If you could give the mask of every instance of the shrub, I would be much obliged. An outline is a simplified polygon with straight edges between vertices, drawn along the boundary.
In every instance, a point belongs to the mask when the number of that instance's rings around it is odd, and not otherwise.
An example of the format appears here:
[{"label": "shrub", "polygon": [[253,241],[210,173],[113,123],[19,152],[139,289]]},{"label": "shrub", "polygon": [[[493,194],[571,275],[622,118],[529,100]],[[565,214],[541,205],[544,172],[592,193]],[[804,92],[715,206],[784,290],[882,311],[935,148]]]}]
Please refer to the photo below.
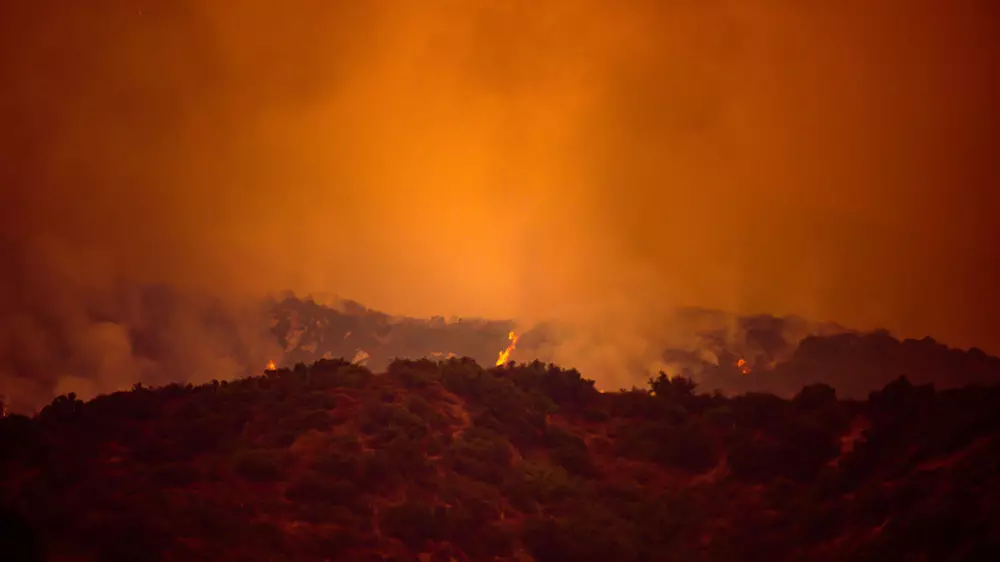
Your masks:
[{"label": "shrub", "polygon": [[12,458],[16,455],[27,455],[33,453],[38,453],[42,450],[40,437],[41,431],[37,424],[30,418],[17,414],[0,417],[0,458]]},{"label": "shrub", "polygon": [[681,376],[668,376],[665,372],[660,372],[656,377],[650,378],[648,383],[651,391],[651,394],[660,399],[672,400],[682,403],[693,396],[697,385],[692,379]]},{"label": "shrub", "polygon": [[584,409],[582,415],[584,421],[591,423],[602,423],[607,421],[610,419],[610,415],[605,411],[596,407],[589,407]]},{"label": "shrub", "polygon": [[789,421],[781,433],[782,449],[781,453],[784,458],[784,466],[781,474],[799,482],[813,479],[820,470],[831,460],[840,454],[840,445],[838,436],[810,419],[804,419],[800,417]]},{"label": "shrub", "polygon": [[405,401],[405,408],[411,413],[433,427],[441,428],[446,424],[446,420],[442,414],[433,408],[429,402],[424,398],[418,395],[409,395]]},{"label": "shrub", "polygon": [[202,417],[191,419],[183,424],[178,430],[177,438],[179,445],[191,454],[195,455],[214,451],[231,439],[235,441],[236,434],[231,429],[225,418],[217,414],[207,414]]},{"label": "shrub", "polygon": [[728,447],[727,456],[727,461],[734,476],[753,481],[762,481],[783,473],[781,454],[783,452],[780,444],[772,439],[754,439],[753,433],[741,432],[734,435]]},{"label": "shrub", "polygon": [[704,419],[709,425],[718,429],[727,429],[731,428],[735,420],[732,409],[727,406],[718,406],[720,407],[712,408],[704,413]]},{"label": "shrub", "polygon": [[373,379],[373,374],[367,368],[352,364],[341,359],[330,360],[322,359],[314,364],[308,371],[310,388],[321,388],[338,387],[359,389],[367,387]]},{"label": "shrub", "polygon": [[302,432],[310,430],[324,431],[330,429],[334,424],[334,420],[330,413],[324,410],[313,410],[309,411],[300,412],[290,417],[285,419],[281,425],[283,429],[296,432]]},{"label": "shrub", "polygon": [[262,438],[262,442],[264,446],[272,448],[286,448],[293,444],[298,437],[298,433],[291,431],[284,431],[280,430],[265,434]]},{"label": "shrub", "polygon": [[580,492],[580,487],[564,468],[550,465],[532,462],[526,462],[507,473],[501,489],[511,501],[529,507],[521,511],[534,511],[534,503],[549,504],[565,500]]},{"label": "shrub", "polygon": [[316,455],[313,460],[312,465],[313,469],[326,476],[356,480],[359,476],[361,472],[361,460],[357,454],[334,450],[326,450]]},{"label": "shrub", "polygon": [[527,394],[544,396],[555,404],[574,409],[581,409],[597,400],[599,393],[595,388],[593,380],[584,379],[576,369],[564,370],[552,364],[547,366],[536,360],[530,364],[514,368],[509,373],[509,379]]},{"label": "shrub", "polygon": [[806,385],[793,399],[793,403],[800,407],[807,409],[816,409],[837,402],[836,390],[828,384],[820,384]]},{"label": "shrub", "polygon": [[674,430],[664,450],[665,456],[661,458],[661,462],[665,462],[689,472],[703,472],[715,466],[718,460],[718,452],[712,436],[700,423],[691,422],[679,427]]},{"label": "shrub", "polygon": [[301,395],[297,400],[297,407],[304,410],[329,410],[335,408],[337,404],[336,399],[332,396],[323,391],[314,391]]},{"label": "shrub", "polygon": [[585,477],[594,477],[597,472],[592,462],[587,445],[581,438],[558,427],[550,426],[546,428],[545,441],[549,448],[550,458],[557,464],[563,467],[570,473]]},{"label": "shrub", "polygon": [[475,532],[466,534],[458,534],[453,532],[453,540],[463,549],[466,554],[474,559],[494,559],[498,557],[510,556],[513,552],[514,538],[509,531],[494,524],[485,524]]},{"label": "shrub", "polygon": [[506,467],[510,464],[512,454],[510,445],[504,437],[491,431],[475,427],[471,427],[463,434],[461,438],[452,443],[449,456],[452,467],[455,471],[476,479],[497,484],[502,481]]},{"label": "shrub", "polygon": [[144,522],[145,517],[130,517],[120,516],[120,520],[110,527],[110,533],[103,533],[98,559],[110,562],[133,562],[137,560],[143,560],[154,562],[165,559],[165,552],[174,540],[171,534],[151,524]]},{"label": "shrub", "polygon": [[447,523],[440,512],[436,512],[434,508],[427,504],[414,501],[406,501],[399,505],[386,508],[381,514],[381,528],[388,534],[401,540],[411,548],[419,548],[428,540],[440,540],[446,536],[447,528]]},{"label": "shrub", "polygon": [[588,478],[594,478],[597,474],[597,470],[594,465],[587,449],[582,449],[563,446],[550,450],[550,456],[553,462],[566,469],[569,473]]},{"label": "shrub", "polygon": [[558,521],[553,519],[531,518],[525,522],[522,539],[528,550],[538,562],[602,562],[610,560],[626,562],[639,559],[635,543],[634,533],[629,525],[612,513],[598,506],[579,510],[564,520]]},{"label": "shrub", "polygon": [[392,478],[395,473],[395,468],[391,462],[387,453],[382,450],[377,450],[362,455],[359,460],[359,483],[370,489],[374,489],[389,486],[395,483]]},{"label": "shrub", "polygon": [[423,388],[428,386],[440,378],[440,368],[436,363],[425,358],[416,361],[401,359],[394,360],[388,367],[387,374],[398,376],[405,387],[410,388]]},{"label": "shrub", "polygon": [[285,497],[290,501],[304,503],[317,503],[354,508],[359,507],[360,494],[356,485],[349,481],[326,477],[314,472],[308,472],[303,474],[290,483],[285,493]]},{"label": "shrub", "polygon": [[281,550],[285,544],[283,528],[274,523],[262,521],[253,523],[249,527],[248,538],[254,543],[264,548],[272,550]]},{"label": "shrub", "polygon": [[302,557],[275,558],[276,561],[285,561],[307,559],[330,560],[337,560],[352,559],[346,556],[346,551],[361,544],[360,536],[348,529],[340,528],[331,528],[327,526],[323,526],[310,532],[304,532],[300,535],[302,548],[312,556]]},{"label": "shrub", "polygon": [[382,451],[391,467],[393,474],[405,481],[417,482],[432,473],[432,467],[428,464],[423,451],[423,445],[421,441],[401,437],[397,437],[386,444]]},{"label": "shrub", "polygon": [[406,409],[398,405],[379,402],[370,402],[359,417],[358,424],[362,432],[376,437],[375,442],[376,444],[389,442],[397,437],[402,437],[410,439],[421,439],[427,432],[427,427],[423,420]]},{"label": "shrub", "polygon": [[284,471],[285,455],[283,451],[270,449],[251,449],[238,453],[234,462],[234,469],[236,473],[252,481],[264,482],[278,480],[283,476]]},{"label": "shrub", "polygon": [[175,463],[162,466],[154,471],[153,477],[154,481],[158,484],[165,487],[182,487],[201,480],[202,475],[201,471],[195,466],[189,464]]},{"label": "shrub", "polygon": [[603,395],[608,404],[611,415],[616,417],[650,419],[654,417],[660,406],[647,389],[634,388],[624,389],[617,393]]},{"label": "shrub", "polygon": [[662,422],[647,422],[626,428],[618,437],[617,446],[619,454],[627,457],[650,461],[694,473],[702,472],[715,466],[718,460],[718,453],[712,434],[700,424],[693,421],[680,426]]}]

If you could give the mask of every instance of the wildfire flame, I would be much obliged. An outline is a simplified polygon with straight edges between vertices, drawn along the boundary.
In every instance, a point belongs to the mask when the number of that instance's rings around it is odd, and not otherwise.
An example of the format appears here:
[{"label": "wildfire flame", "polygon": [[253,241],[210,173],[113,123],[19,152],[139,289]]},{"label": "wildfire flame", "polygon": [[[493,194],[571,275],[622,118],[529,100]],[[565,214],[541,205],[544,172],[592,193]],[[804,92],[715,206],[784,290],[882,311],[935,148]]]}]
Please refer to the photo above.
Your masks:
[{"label": "wildfire flame", "polygon": [[508,363],[511,352],[516,349],[516,344],[518,340],[518,336],[512,331],[507,335],[510,342],[506,348],[499,353],[498,358],[496,362],[496,366],[502,366]]},{"label": "wildfire flame", "polygon": [[364,363],[370,356],[367,352],[361,349],[357,349],[355,357],[352,359],[352,363],[358,365],[363,365]]},{"label": "wildfire flame", "polygon": [[751,371],[751,367],[749,363],[744,359],[742,358],[737,361],[737,366],[740,370],[743,375],[748,375]]},{"label": "wildfire flame", "polygon": [[269,360],[266,366],[265,370],[268,371],[272,371],[276,370],[276,364],[273,360]]}]

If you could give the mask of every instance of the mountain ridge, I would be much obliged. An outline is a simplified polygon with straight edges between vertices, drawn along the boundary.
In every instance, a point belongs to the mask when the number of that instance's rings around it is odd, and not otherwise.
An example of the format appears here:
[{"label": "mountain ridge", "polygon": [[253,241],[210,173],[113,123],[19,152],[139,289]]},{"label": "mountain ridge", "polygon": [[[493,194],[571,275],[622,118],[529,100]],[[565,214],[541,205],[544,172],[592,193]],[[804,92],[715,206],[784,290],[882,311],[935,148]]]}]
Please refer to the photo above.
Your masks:
[{"label": "mountain ridge", "polygon": [[[864,333],[832,323],[814,323],[796,316],[778,317],[767,315],[738,316],[711,309],[692,307],[675,310],[671,318],[678,319],[673,331],[687,333],[682,344],[651,333],[647,362],[625,367],[629,380],[638,383],[662,370],[696,379],[703,387],[733,393],[764,391],[790,396],[807,383],[825,383],[836,387],[845,397],[862,398],[903,374],[918,384],[932,383],[941,388],[1000,382],[1000,360],[977,349],[957,350],[927,337],[920,339],[898,339],[882,329]],[[347,299],[341,307],[324,306],[306,298],[288,297],[274,303],[272,332],[285,351],[284,366],[336,357],[354,358],[363,350],[367,365],[381,371],[394,359],[445,358],[450,354],[471,357],[481,364],[491,364],[507,344],[508,332],[520,329],[513,320],[461,319],[394,317]],[[549,321],[520,331],[514,359],[557,362],[551,350],[566,344],[566,330]],[[586,372],[587,376],[600,380],[601,372]],[[623,355],[623,363],[637,358]]]}]

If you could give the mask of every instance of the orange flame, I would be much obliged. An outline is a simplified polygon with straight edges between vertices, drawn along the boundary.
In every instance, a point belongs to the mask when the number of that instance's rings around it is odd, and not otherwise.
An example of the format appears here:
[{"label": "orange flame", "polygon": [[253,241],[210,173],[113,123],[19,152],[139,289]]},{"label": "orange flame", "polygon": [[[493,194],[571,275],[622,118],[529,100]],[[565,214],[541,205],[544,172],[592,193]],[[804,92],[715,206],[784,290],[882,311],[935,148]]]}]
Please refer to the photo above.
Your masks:
[{"label": "orange flame", "polygon": [[518,336],[512,331],[507,335],[510,342],[508,346],[504,350],[499,353],[498,358],[496,362],[496,366],[502,366],[508,363],[511,352],[516,349],[516,344],[518,340]]},{"label": "orange flame", "polygon": [[737,361],[737,366],[740,370],[743,375],[749,374],[752,370],[749,364],[745,359],[742,358]]},{"label": "orange flame", "polygon": [[274,361],[273,360],[269,360],[266,366],[265,370],[268,371],[272,371],[276,370],[276,365]]}]

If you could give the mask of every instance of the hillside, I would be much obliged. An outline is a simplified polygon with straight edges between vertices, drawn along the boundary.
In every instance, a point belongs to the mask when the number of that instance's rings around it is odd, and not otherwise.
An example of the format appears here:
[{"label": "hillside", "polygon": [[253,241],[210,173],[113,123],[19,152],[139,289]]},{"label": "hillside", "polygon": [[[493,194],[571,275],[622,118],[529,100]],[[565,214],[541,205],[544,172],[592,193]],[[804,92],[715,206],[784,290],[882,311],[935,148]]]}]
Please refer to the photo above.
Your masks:
[{"label": "hillside", "polygon": [[197,386],[140,387],[83,403],[71,395],[58,398],[33,418],[11,415],[0,420],[0,457],[4,471],[0,499],[9,510],[4,560],[29,560],[17,550],[32,538],[52,561],[342,560],[731,561],[744,560],[992,560],[1000,545],[1000,388],[978,387],[940,391],[899,378],[864,401],[843,401],[826,385],[805,386],[790,401],[758,392],[732,397],[701,393],[689,379],[661,376],[650,381],[649,388],[602,394],[576,372],[538,363],[483,369],[467,358],[442,361],[396,361],[381,375],[341,360],[326,360],[245,379]]},{"label": "hillside", "polygon": [[519,338],[510,359],[574,365],[606,390],[643,383],[660,370],[696,379],[704,391],[720,390],[728,394],[765,391],[789,398],[804,385],[822,383],[836,387],[841,397],[861,399],[904,374],[916,384],[932,383],[939,389],[1000,382],[1000,360],[978,350],[956,350],[929,338],[901,341],[884,332],[862,333],[832,324],[822,324],[795,317],[742,316],[701,308],[682,308],[628,320],[625,327],[583,325],[554,321],[522,326],[508,320],[469,318],[419,318],[394,316],[346,299],[327,303],[294,297],[240,300],[238,304],[191,289],[123,283],[109,299],[76,302],[67,310],[36,294],[33,300],[16,293],[4,300],[0,324],[0,399],[13,413],[34,414],[58,395],[75,392],[84,400],[141,384],[159,386],[175,382],[200,384],[214,379],[231,380],[259,373],[271,360],[279,367],[342,357],[381,372],[395,359],[470,357],[482,365],[493,365],[513,329]]},{"label": "hillside", "polygon": [[[835,324],[810,322],[801,318],[760,315],[739,316],[709,309],[681,308],[657,322],[655,330],[643,335],[649,350],[647,357],[623,356],[623,361],[636,361],[627,378],[638,383],[649,377],[648,366],[655,363],[699,381],[703,389],[737,393],[764,391],[790,398],[805,385],[821,383],[836,387],[841,397],[863,399],[903,374],[916,384],[934,384],[938,389],[955,388],[973,384],[1000,384],[1000,360],[977,349],[961,350],[949,347],[930,338],[900,340],[881,330],[863,334]],[[492,365],[507,342],[507,333],[518,328],[512,321],[475,319],[413,318],[392,316],[345,299],[336,307],[322,305],[310,300],[291,297],[271,303],[272,334],[285,354],[279,366],[337,357],[354,358],[374,370],[383,370],[396,358],[439,360],[452,355],[470,357],[484,365]],[[514,358],[555,362],[552,351],[575,337],[570,327],[544,322],[520,333]]]},{"label": "hillside", "polygon": [[441,317],[428,319],[393,316],[345,299],[338,302],[338,306],[326,306],[307,299],[289,297],[272,303],[268,308],[272,317],[271,332],[284,353],[283,363],[289,366],[299,362],[312,363],[324,358],[353,358],[363,351],[363,363],[374,370],[384,370],[394,358],[447,358],[449,352],[470,357],[484,364],[492,364],[499,350],[506,345],[508,332],[515,328],[513,322],[477,319],[455,319],[448,321]]}]

